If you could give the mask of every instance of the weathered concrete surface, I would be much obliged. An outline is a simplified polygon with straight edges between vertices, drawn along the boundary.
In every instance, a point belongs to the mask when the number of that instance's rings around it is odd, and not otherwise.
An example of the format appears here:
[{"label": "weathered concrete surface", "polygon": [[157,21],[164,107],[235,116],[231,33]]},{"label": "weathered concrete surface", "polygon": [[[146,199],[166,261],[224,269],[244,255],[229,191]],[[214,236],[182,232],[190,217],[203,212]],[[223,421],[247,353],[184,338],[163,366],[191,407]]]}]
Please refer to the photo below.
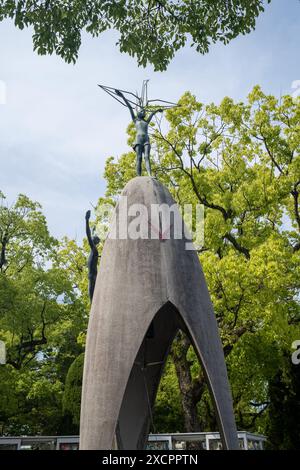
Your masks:
[{"label": "weathered concrete surface", "polygon": [[[203,273],[196,252],[185,250],[185,239],[154,240],[150,239],[122,239],[114,240],[107,238],[104,247],[93,300],[88,331],[84,370],[81,414],[80,449],[112,449],[116,434],[119,449],[144,449],[150,423],[150,408],[153,404],[165,360],[178,327],[186,331],[194,344],[205,373],[215,406],[224,447],[234,449],[238,447],[236,428],[233,413],[231,396],[220,338],[215,317]],[[174,202],[168,191],[157,180],[147,177],[136,177],[127,184],[122,194],[128,198],[128,206],[137,203],[143,203],[150,209],[150,205],[166,203],[171,206]],[[146,334],[151,323],[155,334]]]}]

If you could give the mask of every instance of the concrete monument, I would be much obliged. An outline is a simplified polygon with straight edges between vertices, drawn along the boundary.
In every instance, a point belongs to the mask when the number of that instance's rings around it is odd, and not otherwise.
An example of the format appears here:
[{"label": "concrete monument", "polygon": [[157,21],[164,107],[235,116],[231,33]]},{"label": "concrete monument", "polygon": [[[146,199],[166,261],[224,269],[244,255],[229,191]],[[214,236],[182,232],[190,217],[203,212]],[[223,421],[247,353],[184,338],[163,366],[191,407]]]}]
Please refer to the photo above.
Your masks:
[{"label": "concrete monument", "polygon": [[[179,329],[183,330],[190,338],[203,368],[214,405],[224,448],[237,450],[238,444],[231,395],[218,327],[197,252],[185,250],[187,239],[183,232],[181,239],[170,235],[170,239],[133,238],[121,236],[107,237],[104,245],[93,298],[87,337],[83,382],[80,434],[80,449],[141,449],[145,448],[151,420],[151,414],[164,365],[173,340]],[[142,203],[151,212],[151,206],[165,204],[171,207],[175,202],[166,188],[155,179],[148,177],[137,177],[130,181],[124,189],[116,210],[116,217],[111,227],[111,233],[116,233],[116,220],[120,219],[122,227],[128,226],[133,218],[129,214],[121,214],[122,201],[126,199],[128,207]]]}]

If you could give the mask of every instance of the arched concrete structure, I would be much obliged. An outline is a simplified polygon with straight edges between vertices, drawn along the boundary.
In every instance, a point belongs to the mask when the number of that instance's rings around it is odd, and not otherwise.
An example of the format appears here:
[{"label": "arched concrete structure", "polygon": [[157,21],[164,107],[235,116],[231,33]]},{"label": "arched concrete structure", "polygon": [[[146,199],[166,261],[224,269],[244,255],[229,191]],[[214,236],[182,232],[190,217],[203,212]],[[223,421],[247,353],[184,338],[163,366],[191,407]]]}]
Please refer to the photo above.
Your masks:
[{"label": "arched concrete structure", "polygon": [[[214,403],[224,447],[228,449],[238,449],[237,435],[224,357],[215,317],[203,273],[196,252],[185,250],[186,239],[175,239],[171,236],[170,240],[150,239],[107,239],[103,251],[92,306],[88,331],[84,370],[81,414],[80,449],[113,449],[116,434],[118,449],[144,449],[150,423],[150,410],[154,402],[164,363],[173,339],[179,328],[185,331],[190,336],[204,370]],[[137,203],[144,204],[150,210],[151,204],[164,204],[173,205],[174,201],[167,189],[156,180],[148,177],[137,177],[130,181],[123,190],[121,201],[127,197],[128,208]],[[123,227],[127,220],[127,214],[121,222]],[[120,204],[116,209],[116,214],[120,216]]]}]

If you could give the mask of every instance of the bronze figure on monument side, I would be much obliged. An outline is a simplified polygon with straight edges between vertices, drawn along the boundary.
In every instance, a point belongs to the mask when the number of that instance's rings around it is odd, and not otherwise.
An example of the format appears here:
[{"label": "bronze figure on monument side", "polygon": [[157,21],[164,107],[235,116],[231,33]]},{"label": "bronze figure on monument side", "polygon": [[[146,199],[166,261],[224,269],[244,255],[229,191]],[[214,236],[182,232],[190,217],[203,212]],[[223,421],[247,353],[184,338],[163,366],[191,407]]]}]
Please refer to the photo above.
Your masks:
[{"label": "bronze figure on monument side", "polygon": [[99,237],[96,235],[92,235],[89,222],[91,214],[91,210],[88,210],[85,215],[86,223],[86,233],[89,244],[91,251],[88,260],[88,274],[89,288],[88,286],[90,300],[92,303],[93,296],[97,275],[97,270],[99,255],[98,249],[97,247],[100,241]]},{"label": "bronze figure on monument side", "polygon": [[[224,449],[238,449],[238,442],[230,389],[218,326],[204,276],[196,250],[186,251],[187,240],[185,226],[181,223],[181,237],[171,236],[164,244],[161,239],[137,239],[119,236],[106,238],[102,254],[89,321],[85,357],[82,394],[80,426],[80,450],[145,449],[150,427],[153,422],[153,411],[157,392],[164,366],[174,338],[180,329],[187,335],[193,345],[203,370],[214,406]],[[126,227],[131,223],[130,213],[121,214],[125,201],[129,209],[143,202],[149,215],[152,205],[174,207],[175,202],[168,190],[156,179],[145,176],[134,178],[128,182],[121,195],[115,210],[115,220],[121,220]],[[115,227],[112,221],[111,230]]]}]

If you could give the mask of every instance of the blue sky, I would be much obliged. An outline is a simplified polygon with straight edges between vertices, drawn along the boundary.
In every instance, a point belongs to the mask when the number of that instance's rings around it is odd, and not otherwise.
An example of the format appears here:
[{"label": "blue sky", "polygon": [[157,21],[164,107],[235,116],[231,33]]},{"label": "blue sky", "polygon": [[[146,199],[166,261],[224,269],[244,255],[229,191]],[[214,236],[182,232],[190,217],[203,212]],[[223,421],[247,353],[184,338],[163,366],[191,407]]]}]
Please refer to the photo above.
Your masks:
[{"label": "blue sky", "polygon": [[56,56],[39,57],[32,50],[31,30],[18,31],[10,21],[0,23],[0,80],[6,84],[7,96],[6,104],[0,106],[0,188],[7,196],[10,203],[14,201],[19,193],[24,193],[42,204],[52,234],[58,237],[67,235],[80,241],[84,234],[84,214],[105,192],[105,182],[102,175],[106,158],[111,155],[118,156],[128,150],[125,130],[129,122],[129,113],[96,86],[98,82],[122,88],[135,90],[140,88],[143,79],[150,79],[149,93],[152,97],[175,101],[187,90],[191,90],[203,102],[218,102],[226,95],[238,100],[244,100],[254,84],[260,84],[265,92],[279,95],[292,92],[292,82],[300,79],[299,54],[300,20],[300,0],[273,0],[264,13],[259,17],[256,30],[249,35],[239,37],[228,45],[213,45],[209,54],[202,56],[188,47],[178,53],[165,73],[153,72],[152,66],[145,69],[137,67],[135,60],[119,52],[115,44],[117,37],[116,32],[106,32],[99,39],[84,35],[78,62],[75,66],[66,64]]}]

